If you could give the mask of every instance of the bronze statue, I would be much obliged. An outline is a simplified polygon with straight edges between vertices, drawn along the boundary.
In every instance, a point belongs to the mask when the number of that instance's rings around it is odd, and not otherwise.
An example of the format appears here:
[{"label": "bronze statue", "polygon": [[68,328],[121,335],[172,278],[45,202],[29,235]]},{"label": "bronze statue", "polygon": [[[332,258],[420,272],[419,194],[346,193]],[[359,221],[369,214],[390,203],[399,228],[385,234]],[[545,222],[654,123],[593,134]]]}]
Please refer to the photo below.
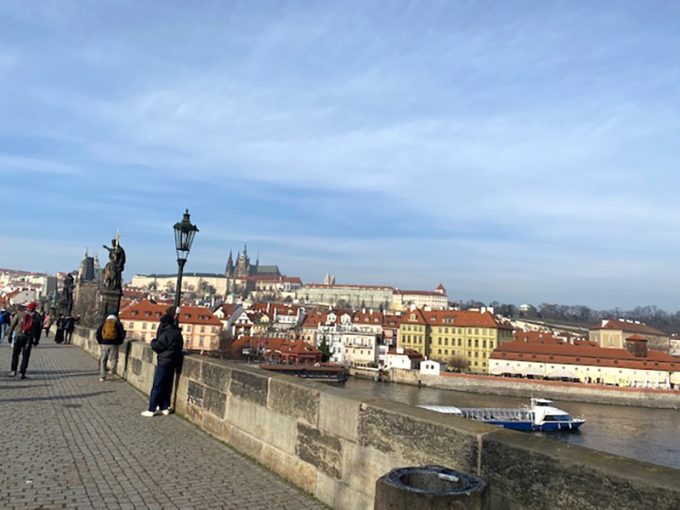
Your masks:
[{"label": "bronze statue", "polygon": [[74,278],[70,273],[65,276],[63,291],[63,305],[67,313],[71,313],[73,305],[73,300]]},{"label": "bronze statue", "polygon": [[120,235],[117,234],[116,238],[112,239],[112,247],[110,248],[104,244],[103,246],[109,253],[109,261],[106,265],[103,272],[103,277],[105,286],[110,289],[116,289],[120,290],[122,287],[122,275],[126,260],[125,252],[120,245]]}]

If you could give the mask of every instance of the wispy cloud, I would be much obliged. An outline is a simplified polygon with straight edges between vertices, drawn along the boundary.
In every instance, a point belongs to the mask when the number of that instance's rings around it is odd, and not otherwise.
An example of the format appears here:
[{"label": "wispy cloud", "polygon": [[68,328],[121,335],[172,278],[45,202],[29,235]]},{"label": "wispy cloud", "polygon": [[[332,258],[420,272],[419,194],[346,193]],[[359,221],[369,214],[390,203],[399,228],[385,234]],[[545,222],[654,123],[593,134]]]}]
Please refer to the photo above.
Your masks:
[{"label": "wispy cloud", "polygon": [[[258,5],[211,3],[196,9],[152,2],[106,4],[61,1],[36,4],[11,1],[0,6],[0,168],[6,190],[19,190],[31,177],[37,199],[8,230],[16,237],[28,221],[37,237],[47,242],[97,244],[120,226],[131,253],[129,271],[149,271],[165,260],[166,231],[187,206],[202,229],[192,259],[206,270],[221,270],[225,252],[247,238],[261,247],[269,262],[280,262],[284,270],[314,281],[325,269],[335,270],[343,279],[428,287],[443,280],[453,295],[540,301],[551,297],[600,305],[634,304],[643,298],[674,309],[679,301],[654,287],[672,279],[669,253],[678,251],[679,208],[674,193],[680,183],[675,137],[680,127],[677,51],[680,43],[673,21],[679,8],[661,1],[644,10],[626,1],[610,9],[585,3],[481,6],[477,2],[304,4],[270,1]],[[25,248],[4,253],[7,263],[26,264]],[[61,267],[78,264],[59,249],[49,264]]]}]

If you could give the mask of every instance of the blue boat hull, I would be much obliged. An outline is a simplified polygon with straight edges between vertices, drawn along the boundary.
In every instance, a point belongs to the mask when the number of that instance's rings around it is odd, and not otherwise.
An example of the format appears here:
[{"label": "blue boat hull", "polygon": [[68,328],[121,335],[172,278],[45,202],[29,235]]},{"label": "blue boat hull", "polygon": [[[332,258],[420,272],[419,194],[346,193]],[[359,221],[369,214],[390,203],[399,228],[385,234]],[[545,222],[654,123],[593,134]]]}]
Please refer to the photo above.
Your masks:
[{"label": "blue boat hull", "polygon": [[522,431],[541,431],[545,432],[558,431],[576,431],[585,422],[579,421],[575,421],[570,423],[566,422],[548,422],[540,425],[536,425],[529,421],[513,421],[491,420],[483,420],[489,424],[499,426],[510,429]]}]

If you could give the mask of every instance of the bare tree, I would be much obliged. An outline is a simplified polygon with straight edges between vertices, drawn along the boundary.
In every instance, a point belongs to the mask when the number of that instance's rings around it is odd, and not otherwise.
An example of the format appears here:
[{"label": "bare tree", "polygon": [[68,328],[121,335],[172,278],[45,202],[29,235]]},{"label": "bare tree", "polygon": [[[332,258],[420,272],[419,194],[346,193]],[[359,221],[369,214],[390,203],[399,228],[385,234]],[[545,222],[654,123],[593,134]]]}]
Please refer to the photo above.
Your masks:
[{"label": "bare tree", "polygon": [[452,356],[447,362],[447,368],[452,371],[457,372],[463,372],[469,370],[469,361],[465,358],[461,356]]}]

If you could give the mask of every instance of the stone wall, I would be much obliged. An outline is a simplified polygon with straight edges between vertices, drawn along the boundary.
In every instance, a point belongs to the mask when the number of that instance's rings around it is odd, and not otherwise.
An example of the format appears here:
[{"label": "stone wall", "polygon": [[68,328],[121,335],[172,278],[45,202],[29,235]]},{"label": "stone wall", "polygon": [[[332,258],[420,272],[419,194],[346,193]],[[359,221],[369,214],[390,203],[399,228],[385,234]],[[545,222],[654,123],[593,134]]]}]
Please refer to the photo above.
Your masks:
[{"label": "stone wall", "polygon": [[[582,509],[680,509],[680,471],[626,459],[537,437],[378,399],[365,400],[348,390],[262,371],[258,368],[228,361],[189,356],[185,360],[177,391],[176,410],[182,416],[334,508],[345,509],[372,509],[376,479],[397,466],[436,464],[483,475],[490,484],[491,509],[577,508]],[[140,342],[125,343],[118,371],[134,386],[148,395],[153,377],[155,358],[149,346]],[[79,327],[73,342],[96,356],[99,350],[92,331]]]},{"label": "stone wall", "polygon": [[680,390],[663,390],[623,388],[551,381],[544,381],[463,374],[446,373],[439,376],[421,375],[417,370],[391,369],[388,378],[390,382],[485,394],[519,397],[540,397],[571,401],[605,404],[624,405],[655,408],[680,409]]}]

